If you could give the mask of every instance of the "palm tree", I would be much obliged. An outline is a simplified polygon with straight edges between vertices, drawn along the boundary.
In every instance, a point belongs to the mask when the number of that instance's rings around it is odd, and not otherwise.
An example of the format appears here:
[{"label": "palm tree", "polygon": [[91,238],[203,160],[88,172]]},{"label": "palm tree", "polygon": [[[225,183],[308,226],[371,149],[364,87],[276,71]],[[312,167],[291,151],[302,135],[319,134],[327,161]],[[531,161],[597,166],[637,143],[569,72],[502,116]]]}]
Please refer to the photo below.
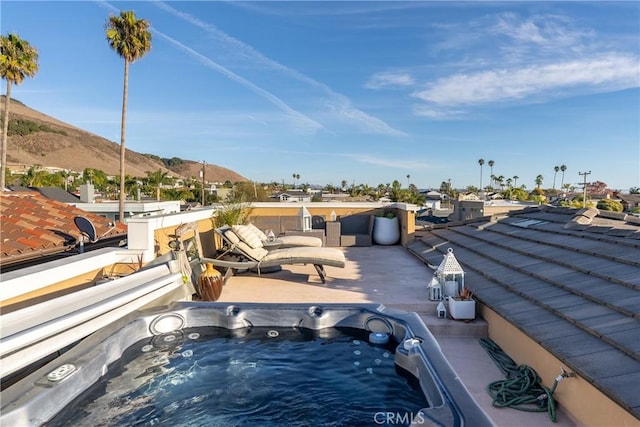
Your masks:
[{"label": "palm tree", "polygon": [[554,172],[553,187],[554,191],[555,189],[555,185],[557,173],[560,171],[560,167],[558,166],[554,166]]},{"label": "palm tree", "polygon": [[479,191],[482,191],[482,180],[483,166],[485,162],[484,159],[480,158],[478,161],[478,163],[480,166],[481,171],[480,172],[480,182]]},{"label": "palm tree", "polygon": [[517,187],[517,181],[519,178],[519,176],[513,176],[514,184],[514,185],[512,186]]},{"label": "palm tree", "polygon": [[151,34],[149,30],[150,24],[147,20],[141,19],[137,19],[133,11],[122,11],[119,16],[112,15],[109,17],[105,26],[106,33],[106,37],[110,47],[124,60],[124,79],[122,113],[121,130],[120,159],[120,183],[119,206],[119,220],[122,222],[124,218],[124,202],[126,197],[125,184],[125,156],[126,152],[125,145],[127,101],[128,93],[128,86],[129,64],[134,62],[144,56],[151,48]]},{"label": "palm tree", "polygon": [[27,42],[15,34],[10,33],[6,36],[0,36],[0,76],[7,81],[3,122],[3,128],[0,158],[0,191],[4,191],[6,175],[6,162],[8,139],[9,109],[12,84],[18,84],[22,83],[25,77],[34,77],[38,70],[38,51]]},{"label": "palm tree", "polygon": [[156,171],[152,172],[147,171],[147,177],[149,185],[155,186],[156,192],[156,200],[160,202],[160,192],[162,184],[165,184],[168,180],[168,172],[163,172],[160,168]]},{"label": "palm tree", "polygon": [[493,177],[494,179],[493,171],[493,167],[495,163],[493,160],[489,160],[488,163],[488,164],[490,168],[490,173],[492,181],[491,187],[492,186],[493,188]]},{"label": "palm tree", "polygon": [[561,182],[561,188],[565,187],[564,186],[564,174],[567,169],[567,166],[563,164],[563,165],[560,166],[560,169],[562,173]]},{"label": "palm tree", "polygon": [[539,189],[543,182],[543,176],[541,175],[537,175],[535,179],[535,183],[538,189]]},{"label": "palm tree", "polygon": [[410,185],[410,176],[411,178],[410,174],[407,174],[406,178],[407,176],[408,186],[409,187]]}]

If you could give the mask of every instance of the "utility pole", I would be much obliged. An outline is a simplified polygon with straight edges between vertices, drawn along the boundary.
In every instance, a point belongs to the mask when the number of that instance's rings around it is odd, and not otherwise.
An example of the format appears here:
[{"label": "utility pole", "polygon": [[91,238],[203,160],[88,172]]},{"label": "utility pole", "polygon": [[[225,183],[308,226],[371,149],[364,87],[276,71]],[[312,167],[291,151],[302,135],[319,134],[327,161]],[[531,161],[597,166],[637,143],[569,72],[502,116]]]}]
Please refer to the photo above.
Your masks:
[{"label": "utility pole", "polygon": [[205,206],[205,200],[206,202],[205,195],[205,169],[206,163],[204,160],[202,163],[202,169],[201,173],[202,181],[202,187],[201,194],[202,206]]},{"label": "utility pole", "polygon": [[583,180],[583,208],[586,208],[587,188],[587,176],[591,174],[591,170],[587,172],[579,172],[579,175],[584,177]]}]

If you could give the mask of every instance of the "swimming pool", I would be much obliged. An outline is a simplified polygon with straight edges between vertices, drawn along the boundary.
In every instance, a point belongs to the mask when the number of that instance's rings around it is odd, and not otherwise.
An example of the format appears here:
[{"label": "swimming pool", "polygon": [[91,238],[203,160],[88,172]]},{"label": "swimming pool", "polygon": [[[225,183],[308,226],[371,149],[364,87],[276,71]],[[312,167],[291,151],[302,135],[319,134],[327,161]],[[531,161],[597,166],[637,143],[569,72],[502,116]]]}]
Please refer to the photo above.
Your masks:
[{"label": "swimming pool", "polygon": [[283,425],[331,424],[336,425],[411,425],[475,426],[492,425],[484,412],[479,408],[444,357],[437,343],[417,315],[372,304],[351,305],[261,304],[232,305],[219,303],[180,302],[169,306],[135,313],[97,332],[51,363],[3,391],[1,425],[38,425],[49,422],[53,425],[94,425],[97,418],[106,425],[142,422],[149,426],[158,423],[201,425]]}]

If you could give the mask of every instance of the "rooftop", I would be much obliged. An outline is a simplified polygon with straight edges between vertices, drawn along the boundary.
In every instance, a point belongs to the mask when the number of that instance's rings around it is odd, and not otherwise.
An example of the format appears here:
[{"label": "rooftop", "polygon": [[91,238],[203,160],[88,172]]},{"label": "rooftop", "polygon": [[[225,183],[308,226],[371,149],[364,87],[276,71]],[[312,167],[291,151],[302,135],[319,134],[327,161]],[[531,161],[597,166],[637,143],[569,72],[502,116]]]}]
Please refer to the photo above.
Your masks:
[{"label": "rooftop", "polygon": [[[465,282],[481,305],[496,313],[568,367],[639,420],[640,406],[637,387],[640,374],[640,218],[592,209],[577,210],[542,206],[468,221],[429,226],[415,232],[407,246],[344,247],[347,263],[345,269],[327,267],[328,284],[322,284],[313,267],[309,265],[284,266],[281,271],[260,276],[248,273],[232,277],[224,288],[220,302],[373,303],[418,313],[437,339],[450,362],[473,396],[499,426],[552,424],[545,414],[494,408],[486,389],[488,383],[505,378],[481,346],[478,338],[488,336],[488,322],[482,319],[466,322],[437,318],[434,302],[428,300],[427,288],[432,275],[451,248],[465,273]],[[33,223],[21,224],[24,228],[43,226],[36,219],[64,216],[69,209],[68,205],[53,206],[47,201],[38,216],[31,215]],[[21,200],[16,193],[16,199],[2,198],[3,240],[8,206],[16,213],[25,202],[42,203],[34,199]],[[560,408],[557,425],[577,425]],[[208,221],[210,212],[192,213]],[[541,378],[548,384],[559,371]],[[559,392],[570,388],[561,383]],[[14,215],[21,220],[25,210]]]},{"label": "rooftop", "polygon": [[466,282],[478,300],[505,319],[617,403],[640,419],[640,398],[637,387],[640,377],[640,223],[635,216],[588,209],[581,210],[546,207],[540,207],[476,221],[433,228],[423,232],[407,248],[427,263],[437,265],[448,248],[452,248],[466,273]]},{"label": "rooftop", "polygon": [[493,407],[487,387],[490,382],[504,379],[504,375],[498,368],[480,344],[480,337],[487,336],[487,323],[479,319],[469,322],[436,318],[435,303],[428,301],[427,287],[433,271],[419,259],[400,246],[374,246],[368,247],[353,247],[343,248],[348,263],[345,268],[326,267],[329,282],[323,285],[311,265],[300,265],[283,266],[282,271],[258,275],[250,272],[232,277],[227,283],[218,302],[238,303],[249,302],[288,303],[380,303],[387,307],[417,312],[441,345],[441,349],[469,391],[497,426],[533,425],[542,427],[549,426],[576,426],[574,422],[560,407],[556,424],[552,422],[546,413],[534,413]]}]

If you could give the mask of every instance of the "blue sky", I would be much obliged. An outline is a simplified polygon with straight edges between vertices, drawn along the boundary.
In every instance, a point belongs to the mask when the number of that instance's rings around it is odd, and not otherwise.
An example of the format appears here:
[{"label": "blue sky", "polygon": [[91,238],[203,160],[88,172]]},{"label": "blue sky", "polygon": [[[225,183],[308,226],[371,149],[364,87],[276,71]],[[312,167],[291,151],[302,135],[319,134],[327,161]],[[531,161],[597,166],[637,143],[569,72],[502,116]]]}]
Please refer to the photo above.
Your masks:
[{"label": "blue sky", "polygon": [[[399,180],[405,187],[408,181],[420,188],[438,187],[448,179],[457,188],[480,184],[479,159],[494,160],[493,174],[507,178],[519,176],[518,183],[534,189],[536,175],[543,175],[545,189],[553,186],[554,166],[567,165],[564,183],[582,183],[579,172],[591,171],[589,181],[603,181],[616,190],[640,186],[640,2],[445,2],[415,1],[339,2],[99,1],[1,1],[0,8],[2,33],[16,32],[39,50],[39,73],[13,89],[13,97],[42,112],[119,143],[122,95],[123,61],[105,42],[104,25],[109,14],[129,9],[152,24],[152,50],[130,68],[126,146],[135,151],[217,164],[258,182],[292,182],[292,173],[300,174],[300,183],[340,185],[341,181],[374,186]],[[482,184],[487,185],[491,169],[485,163]]]}]

